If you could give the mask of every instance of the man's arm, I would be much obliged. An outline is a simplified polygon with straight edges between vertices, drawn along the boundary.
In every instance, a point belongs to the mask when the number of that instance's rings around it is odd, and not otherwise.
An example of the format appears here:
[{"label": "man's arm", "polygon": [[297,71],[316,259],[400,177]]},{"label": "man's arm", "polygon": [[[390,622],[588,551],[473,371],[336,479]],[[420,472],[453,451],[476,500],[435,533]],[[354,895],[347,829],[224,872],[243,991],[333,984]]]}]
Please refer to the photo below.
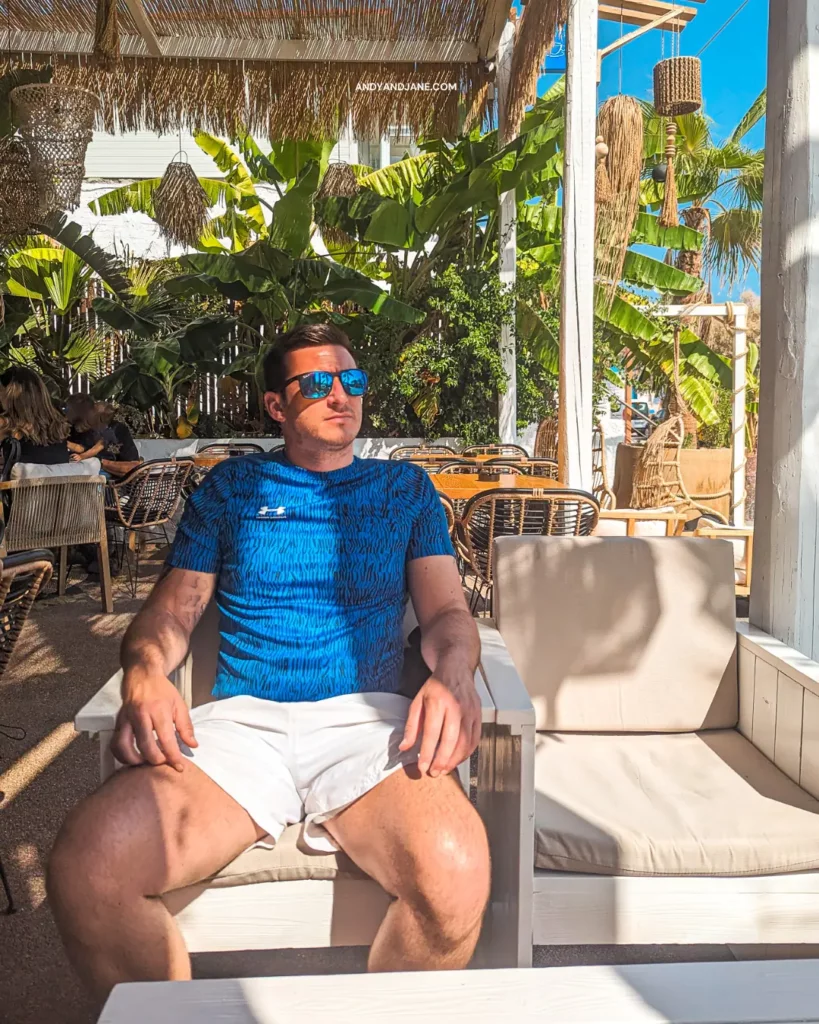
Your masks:
[{"label": "man's arm", "polygon": [[422,638],[421,649],[424,659],[432,674],[412,702],[401,750],[413,747],[420,733],[419,770],[434,776],[450,772],[471,754],[479,742],[481,726],[481,706],[474,684],[474,675],[480,656],[480,645],[477,628],[467,608],[455,560],[450,555],[435,555],[412,560],[408,566],[408,583]]},{"label": "man's arm", "polygon": [[169,673],[180,664],[186,655],[193,631],[214,593],[216,574],[172,568],[162,576],[144,605],[127,630],[121,646],[121,661],[124,673],[122,687],[123,702],[111,748],[116,758],[123,763],[132,765],[148,762],[155,765],[168,763],[180,771],[186,762],[177,744],[176,733],[189,746],[196,745],[188,710],[181,696],[168,678]]}]

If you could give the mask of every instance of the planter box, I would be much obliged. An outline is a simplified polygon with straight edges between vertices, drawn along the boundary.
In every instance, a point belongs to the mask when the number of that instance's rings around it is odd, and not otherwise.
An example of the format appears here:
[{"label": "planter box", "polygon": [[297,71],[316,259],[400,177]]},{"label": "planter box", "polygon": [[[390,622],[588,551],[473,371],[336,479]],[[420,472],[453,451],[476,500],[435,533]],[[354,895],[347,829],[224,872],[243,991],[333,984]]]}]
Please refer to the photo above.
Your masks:
[{"label": "planter box", "polygon": [[[729,448],[711,449],[683,449],[681,453],[681,468],[683,480],[691,496],[717,493],[730,490],[732,466],[732,452]],[[634,470],[643,446],[620,444],[617,449],[613,488],[619,508],[628,508],[630,503]],[[706,503],[727,517],[730,513],[731,500],[728,496]],[[668,457],[674,453],[669,449]]]}]

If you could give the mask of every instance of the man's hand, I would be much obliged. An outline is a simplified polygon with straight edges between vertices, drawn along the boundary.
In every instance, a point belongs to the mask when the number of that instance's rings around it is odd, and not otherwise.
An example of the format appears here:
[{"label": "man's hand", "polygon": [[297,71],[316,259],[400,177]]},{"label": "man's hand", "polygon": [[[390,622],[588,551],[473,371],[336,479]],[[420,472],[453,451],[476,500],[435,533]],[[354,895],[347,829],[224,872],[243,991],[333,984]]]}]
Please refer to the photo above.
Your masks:
[{"label": "man's hand", "polygon": [[190,748],[197,745],[188,709],[181,695],[166,676],[160,673],[151,674],[141,671],[132,671],[125,678],[123,684],[123,704],[117,718],[116,728],[111,744],[111,751],[116,759],[127,766],[148,763],[154,765],[168,764],[179,771],[183,771],[186,759],[180,749],[177,736]]},{"label": "man's hand", "polygon": [[402,751],[410,749],[421,735],[418,765],[420,771],[434,777],[450,772],[469,756],[479,743],[481,731],[481,707],[471,671],[465,667],[457,671],[436,673],[427,680],[411,703],[403,739],[400,745]]}]

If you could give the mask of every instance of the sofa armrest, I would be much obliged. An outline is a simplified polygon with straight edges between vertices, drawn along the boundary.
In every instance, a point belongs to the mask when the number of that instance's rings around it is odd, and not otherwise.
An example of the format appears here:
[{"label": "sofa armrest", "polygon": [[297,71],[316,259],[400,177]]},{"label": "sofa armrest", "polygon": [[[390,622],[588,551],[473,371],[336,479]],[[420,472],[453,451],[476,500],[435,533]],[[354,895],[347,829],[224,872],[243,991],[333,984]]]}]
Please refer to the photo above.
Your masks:
[{"label": "sofa armrest", "polygon": [[495,708],[495,724],[511,727],[512,732],[518,732],[524,727],[535,727],[535,712],[530,697],[499,631],[490,624],[478,622],[478,628],[481,641],[481,659],[480,670]]}]

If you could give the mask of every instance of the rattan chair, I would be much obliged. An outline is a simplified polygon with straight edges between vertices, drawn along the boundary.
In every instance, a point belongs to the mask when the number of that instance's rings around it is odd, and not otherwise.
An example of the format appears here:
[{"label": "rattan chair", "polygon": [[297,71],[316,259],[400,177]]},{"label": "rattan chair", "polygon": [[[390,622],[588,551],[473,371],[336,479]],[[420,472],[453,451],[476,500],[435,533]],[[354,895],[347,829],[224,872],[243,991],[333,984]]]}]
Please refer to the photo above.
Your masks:
[{"label": "rattan chair", "polygon": [[521,464],[503,459],[492,459],[482,464],[478,464],[478,472],[485,475],[521,475],[524,471]]},{"label": "rattan chair", "polygon": [[443,474],[448,474],[475,475],[483,468],[480,463],[463,460],[458,460],[447,463],[442,463],[438,471]]},{"label": "rattan chair", "polygon": [[[111,482],[106,489],[105,512],[107,520],[122,539],[118,563],[121,569],[123,559],[127,563],[131,593],[135,597],[139,578],[139,559],[143,534],[150,529],[160,527],[167,542],[166,526],[176,511],[194,466],[193,458],[170,459],[145,462],[121,480]],[[134,550],[134,564],[133,572],[126,550]]]},{"label": "rattan chair", "polygon": [[588,536],[595,530],[599,516],[599,505],[593,495],[578,490],[562,489],[500,489],[478,493],[468,501],[458,527],[458,534],[464,546],[469,569],[474,577],[470,606],[474,614],[481,599],[491,608],[494,539],[501,536],[540,535],[559,536]]},{"label": "rattan chair", "polygon": [[605,435],[601,424],[598,422],[594,425],[592,437],[592,491],[603,509],[610,510],[616,508],[616,497],[609,485],[607,469],[605,442]]},{"label": "rattan chair", "polygon": [[439,494],[440,499],[446,516],[448,530],[451,538],[454,537],[456,521],[456,516],[454,506],[452,501],[446,494]]},{"label": "rattan chair", "polygon": [[729,523],[727,517],[706,503],[715,500],[731,496],[730,488],[714,494],[691,495],[682,477],[681,456],[685,435],[683,416],[670,416],[656,428],[644,446],[634,468],[630,506],[635,509],[656,508],[667,505],[684,509],[694,509],[725,524]]},{"label": "rattan chair", "polygon": [[65,592],[68,567],[68,547],[78,545],[97,545],[102,606],[105,613],[112,613],[113,607],[104,504],[105,477],[100,476],[51,476],[45,477],[13,479],[0,483],[0,492],[11,500],[2,543],[2,554],[31,550],[50,549],[59,551],[58,593],[61,597]]},{"label": "rattan chair", "polygon": [[[558,464],[556,460],[550,459],[528,459],[524,462],[517,462],[512,464],[520,473],[533,476],[551,479],[556,481],[559,479],[558,474]],[[500,464],[506,464],[504,459],[491,459],[484,467],[491,467]]]},{"label": "rattan chair", "polygon": [[222,456],[231,457],[239,457],[251,454],[264,453],[265,449],[261,445],[250,442],[215,442],[204,446],[196,451],[198,455],[206,455],[214,457]]},{"label": "rattan chair", "polygon": [[467,458],[471,457],[484,456],[500,457],[508,459],[513,458],[528,458],[528,454],[524,448],[516,444],[493,444],[491,445],[476,445],[470,446],[462,450],[461,455]]},{"label": "rattan chair", "polygon": [[451,447],[444,445],[413,445],[409,446],[401,446],[396,448],[391,451],[389,456],[390,460],[408,460],[417,458],[422,460],[428,456],[435,455],[452,455],[454,459],[458,455]]},{"label": "rattan chair", "polygon": [[[37,595],[50,579],[53,569],[53,555],[49,550],[20,551],[2,558],[2,572],[0,576],[0,680],[4,674],[11,655]],[[0,880],[7,902],[5,914],[13,914],[16,909],[13,897],[3,865],[0,858]]]},{"label": "rattan chair", "polygon": [[558,460],[558,422],[556,418],[545,418],[539,423],[534,448],[534,458],[543,459]]}]

